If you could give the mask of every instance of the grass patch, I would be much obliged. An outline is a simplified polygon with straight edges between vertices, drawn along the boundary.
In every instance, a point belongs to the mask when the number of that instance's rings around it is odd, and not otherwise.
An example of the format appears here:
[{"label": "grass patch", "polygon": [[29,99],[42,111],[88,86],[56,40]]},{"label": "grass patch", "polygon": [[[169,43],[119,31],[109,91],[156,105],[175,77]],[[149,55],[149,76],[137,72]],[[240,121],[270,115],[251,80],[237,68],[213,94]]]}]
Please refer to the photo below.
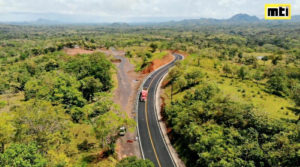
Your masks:
[{"label": "grass patch", "polygon": [[[259,112],[266,114],[271,118],[276,119],[282,119],[280,118],[289,119],[293,119],[295,120],[299,118],[295,114],[291,109],[294,108],[294,104],[291,99],[285,98],[270,94],[265,91],[265,81],[261,81],[261,83],[257,83],[250,80],[242,80],[235,77],[230,78],[225,76],[222,72],[221,68],[214,68],[214,64],[215,64],[217,60],[206,58],[200,58],[200,65],[202,72],[206,75],[203,79],[203,82],[212,82],[218,85],[218,86],[224,94],[229,96],[236,101],[243,103],[250,103],[257,108],[258,108]],[[182,62],[183,65],[187,65],[188,67],[192,65],[197,66],[197,55],[191,55]],[[171,86],[169,86],[164,89],[164,95],[166,104],[170,104],[171,94]],[[179,90],[173,90],[173,101],[181,100],[185,94],[185,91],[177,93],[175,93]]]}]

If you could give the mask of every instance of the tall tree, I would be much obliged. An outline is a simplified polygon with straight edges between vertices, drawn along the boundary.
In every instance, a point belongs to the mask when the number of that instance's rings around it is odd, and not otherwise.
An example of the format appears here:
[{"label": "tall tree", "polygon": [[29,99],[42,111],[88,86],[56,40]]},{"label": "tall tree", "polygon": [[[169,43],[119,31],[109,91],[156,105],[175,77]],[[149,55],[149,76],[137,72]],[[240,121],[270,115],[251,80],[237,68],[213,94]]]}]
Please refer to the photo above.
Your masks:
[{"label": "tall tree", "polygon": [[15,140],[21,142],[35,142],[45,150],[50,147],[49,142],[51,140],[54,138],[59,139],[52,143],[53,146],[56,143],[61,143],[66,142],[67,139],[64,137],[68,136],[68,131],[65,131],[70,125],[69,117],[65,114],[65,110],[60,106],[52,106],[51,102],[46,101],[34,100],[30,100],[15,108],[14,111],[16,115],[14,121],[16,132]]},{"label": "tall tree", "polygon": [[227,63],[223,66],[223,70],[226,74],[226,77],[228,74],[232,74],[232,69]]},{"label": "tall tree", "polygon": [[54,105],[55,104],[63,104],[67,107],[69,108],[73,106],[75,106],[82,107],[86,102],[86,101],[83,97],[81,92],[78,89],[80,88],[80,84],[76,79],[76,78],[70,75],[56,71],[52,71],[54,72],[48,72],[43,75],[42,76],[37,78],[33,78],[25,84],[25,99],[28,100],[34,98],[52,101]]},{"label": "tall tree", "polygon": [[274,70],[270,78],[267,82],[268,85],[267,86],[270,92],[277,95],[282,96],[283,96],[287,93],[288,93],[287,81],[287,77],[285,73],[285,72],[282,71],[282,69],[278,68]]},{"label": "tall tree", "polygon": [[293,98],[296,105],[296,106],[300,106],[300,84],[299,83],[293,88],[292,89],[292,98]]},{"label": "tall tree", "polygon": [[158,47],[159,46],[155,43],[151,43],[150,46],[152,50],[151,52],[154,53]]},{"label": "tall tree", "polygon": [[269,60],[268,56],[263,56],[262,59],[263,62],[264,60],[264,64],[265,66],[265,62]]},{"label": "tall tree", "polygon": [[245,79],[248,74],[248,68],[246,66],[242,66],[238,71],[238,77],[242,79],[243,81]]},{"label": "tall tree", "polygon": [[7,148],[3,154],[0,154],[0,166],[5,167],[46,167],[47,163],[46,159],[45,159],[39,151],[37,145],[32,143],[30,144],[14,144]]},{"label": "tall tree", "polygon": [[1,114],[0,117],[0,153],[3,153],[5,150],[5,144],[9,143],[12,139],[14,137],[15,131],[15,127],[13,126],[13,122],[12,122],[14,118],[12,113],[8,114],[9,113],[0,113]]},{"label": "tall tree", "polygon": [[132,156],[133,157],[128,157],[121,160],[116,166],[117,167],[154,167],[154,165],[151,161],[146,159],[147,160],[137,159],[136,157]]},{"label": "tall tree", "polygon": [[88,76],[90,77],[86,77],[81,80],[80,81],[81,84],[80,89],[82,91],[83,95],[86,100],[91,101],[94,96],[94,94],[101,91],[103,86],[103,84],[97,79],[92,76]]},{"label": "tall tree", "polygon": [[113,146],[117,138],[120,127],[125,126],[129,127],[127,128],[132,128],[135,123],[125,115],[120,115],[120,113],[116,113],[115,111],[109,111],[99,117],[95,119],[94,129],[97,137],[100,141],[102,145],[103,148],[107,148],[109,151],[113,151]]}]

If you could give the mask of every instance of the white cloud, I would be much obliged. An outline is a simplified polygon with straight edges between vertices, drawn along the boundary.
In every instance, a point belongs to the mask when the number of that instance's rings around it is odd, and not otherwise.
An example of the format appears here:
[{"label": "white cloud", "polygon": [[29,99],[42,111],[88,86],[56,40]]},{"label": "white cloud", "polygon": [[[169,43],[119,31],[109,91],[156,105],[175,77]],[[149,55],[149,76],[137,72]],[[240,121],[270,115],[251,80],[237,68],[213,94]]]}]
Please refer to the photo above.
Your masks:
[{"label": "white cloud", "polygon": [[263,17],[265,3],[290,3],[292,4],[292,15],[300,14],[300,0],[278,0],[274,2],[274,0],[199,0],[0,0],[0,20],[5,16],[2,14],[15,13],[34,13],[41,14],[45,13],[68,14],[72,15],[95,16],[111,18],[117,21],[121,18],[138,17],[170,17],[174,18],[178,17],[183,18],[198,18],[202,17],[227,18],[238,13],[246,13],[252,15],[256,15],[260,17]]}]

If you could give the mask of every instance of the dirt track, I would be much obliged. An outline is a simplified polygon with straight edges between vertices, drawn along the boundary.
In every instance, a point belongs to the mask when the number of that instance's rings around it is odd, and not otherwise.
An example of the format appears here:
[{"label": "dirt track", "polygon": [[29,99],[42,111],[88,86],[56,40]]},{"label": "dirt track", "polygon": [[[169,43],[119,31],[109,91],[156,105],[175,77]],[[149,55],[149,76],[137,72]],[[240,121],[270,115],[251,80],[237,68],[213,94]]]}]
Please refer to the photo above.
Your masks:
[{"label": "dirt track", "polygon": [[[91,54],[95,52],[101,52],[107,55],[111,55],[115,57],[118,61],[113,62],[117,67],[118,88],[114,92],[114,96],[113,101],[120,106],[120,110],[126,111],[129,117],[135,119],[134,106],[137,92],[139,86],[145,75],[139,74],[134,71],[134,65],[130,64],[127,58],[125,58],[123,51],[117,51],[114,49],[109,50],[99,49],[93,51],[80,48],[67,48],[63,50],[69,55],[72,56],[78,54]],[[134,156],[141,157],[140,153],[139,144],[136,140],[137,133],[136,131],[132,132],[127,131],[126,135],[118,139],[116,145],[116,151],[119,159],[129,156]]]},{"label": "dirt track", "polygon": [[[117,78],[118,76],[118,87],[114,94],[114,99],[113,99],[115,103],[120,105],[122,111],[126,111],[130,118],[135,118],[134,107],[137,92],[144,75],[139,74],[134,71],[134,66],[129,63],[128,59],[124,57],[124,52],[118,51],[103,51],[107,54],[111,54],[117,59],[122,60],[115,64],[117,65],[118,69]],[[126,135],[118,139],[117,144],[117,149],[116,149],[119,159],[129,156],[134,156],[141,157],[139,148],[139,144],[136,139],[137,135],[136,131],[132,132],[127,132]]]},{"label": "dirt track", "polygon": [[74,55],[81,54],[91,54],[95,52],[95,51],[83,49],[81,48],[65,48],[64,51],[66,54],[74,56]]},{"label": "dirt track", "polygon": [[[139,87],[145,76],[149,73],[163,65],[171,61],[172,56],[168,55],[160,60],[155,60],[151,62],[150,66],[143,71],[143,74],[135,72],[135,68],[128,60],[124,55],[125,55],[123,51],[117,51],[114,49],[108,50],[98,49],[94,51],[87,50],[79,48],[75,48],[71,49],[67,49],[63,50],[69,55],[84,54],[90,54],[96,52],[101,52],[107,55],[113,55],[115,58],[121,60],[113,62],[117,67],[118,88],[114,91],[114,97],[113,101],[120,106],[120,110],[126,111],[129,117],[135,119],[134,104],[135,106],[136,95]],[[135,132],[127,132],[125,136],[121,137],[117,140],[116,147],[116,151],[119,159],[130,156],[136,156],[141,158],[140,152],[139,145],[138,141],[136,140],[137,134],[136,130]]]}]

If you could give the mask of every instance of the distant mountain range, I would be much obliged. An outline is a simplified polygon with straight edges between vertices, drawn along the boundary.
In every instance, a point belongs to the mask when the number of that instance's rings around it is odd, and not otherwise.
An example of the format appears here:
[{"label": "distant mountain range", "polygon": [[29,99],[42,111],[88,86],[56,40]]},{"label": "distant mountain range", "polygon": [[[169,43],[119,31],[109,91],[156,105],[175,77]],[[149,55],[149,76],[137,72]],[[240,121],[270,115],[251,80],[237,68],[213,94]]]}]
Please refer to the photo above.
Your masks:
[{"label": "distant mountain range", "polygon": [[262,23],[282,23],[291,22],[289,23],[299,22],[300,24],[300,15],[298,15],[292,16],[292,19],[290,20],[271,20],[259,19],[259,18],[255,16],[251,16],[247,14],[237,14],[228,19],[216,19],[208,18],[192,19],[188,19],[180,21],[175,21],[177,22],[172,21],[168,22],[160,23],[161,25],[182,26],[193,26],[206,25],[225,24],[243,24]]},{"label": "distant mountain range", "polygon": [[226,21],[237,22],[256,22],[261,20],[257,17],[255,16],[250,16],[246,14],[238,14],[231,17],[231,18]]},{"label": "distant mountain range", "polygon": [[210,18],[190,19],[186,19],[178,21],[174,21],[154,22],[143,22],[127,23],[123,22],[111,23],[100,23],[94,22],[88,23],[90,22],[70,21],[52,20],[48,19],[40,18],[35,21],[25,22],[4,22],[2,23],[8,24],[29,25],[54,25],[73,24],[86,24],[109,25],[115,27],[126,27],[132,25],[156,25],[185,26],[195,26],[204,25],[225,24],[239,24],[260,23],[279,23],[283,22],[284,23],[289,22],[293,23],[294,22],[299,22],[300,24],[300,15],[298,15],[292,16],[292,20],[268,20],[260,19],[256,16],[251,16],[247,14],[237,14],[228,19],[218,19]]}]

